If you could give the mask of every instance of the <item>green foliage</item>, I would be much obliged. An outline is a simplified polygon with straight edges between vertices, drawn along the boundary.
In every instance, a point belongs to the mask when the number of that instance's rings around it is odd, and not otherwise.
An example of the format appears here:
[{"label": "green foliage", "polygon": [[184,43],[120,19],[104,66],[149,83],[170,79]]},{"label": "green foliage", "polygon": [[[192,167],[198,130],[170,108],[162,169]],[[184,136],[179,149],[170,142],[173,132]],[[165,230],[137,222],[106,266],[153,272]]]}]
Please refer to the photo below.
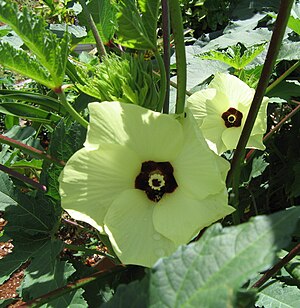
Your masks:
[{"label": "green foliage", "polygon": [[[106,43],[111,39],[115,31],[116,25],[116,11],[117,13],[116,6],[109,0],[100,0],[102,1],[95,0],[91,0],[87,5],[89,11],[92,16],[95,23],[100,36],[103,42]],[[80,20],[81,24],[86,26],[87,30],[89,30],[88,34],[88,38],[85,39],[84,42],[95,42],[91,32],[90,27],[85,15],[82,11],[78,16],[79,20]]]},{"label": "green foliage", "polygon": [[253,61],[255,57],[262,52],[265,48],[265,44],[256,45],[246,48],[240,44],[229,47],[227,49],[219,51],[213,50],[203,54],[199,55],[201,59],[216,60],[223,62],[229,65],[237,70],[243,69],[247,65]]},{"label": "green foliage", "polygon": [[100,101],[117,101],[136,104],[154,110],[158,107],[158,91],[157,82],[154,77],[152,72],[153,68],[151,62],[144,60],[144,55],[124,55],[121,57],[111,54],[113,55],[104,58],[102,62],[96,66],[90,67],[90,72],[85,68],[78,67],[78,71],[80,78],[85,84],[77,84],[78,88],[83,92],[95,98]]},{"label": "green foliage", "polygon": [[28,102],[44,107],[46,109],[55,111],[63,114],[64,112],[64,107],[59,104],[58,100],[48,96],[37,93],[33,93],[24,91],[14,90],[0,89],[0,99],[5,101],[16,100]]},{"label": "green foliage", "polygon": [[[67,126],[62,120],[57,126],[52,135],[51,141],[49,145],[48,153],[52,156],[58,159],[66,162],[70,158],[74,152],[83,147],[83,144],[85,140],[86,130],[80,126],[76,123],[71,123],[73,124]],[[52,164],[47,163],[49,162],[44,162],[41,178],[42,183],[48,188],[46,195],[50,197],[54,200],[60,200],[59,191],[59,187],[58,178],[63,168],[59,166]]]},{"label": "green foliage", "polygon": [[0,103],[0,111],[1,113],[15,116],[19,117],[23,117],[27,119],[36,121],[37,122],[47,123],[49,124],[57,122],[61,119],[61,117],[53,113],[45,111],[36,107],[23,104],[24,103],[13,103],[9,102],[11,103]]},{"label": "green foliage", "polygon": [[[0,285],[23,265],[25,277],[18,291],[22,300],[29,301],[83,277],[94,274],[96,270],[85,265],[99,261],[97,254],[88,257],[87,248],[99,249],[92,242],[97,235],[90,226],[71,221],[68,231],[64,233],[65,224],[62,220],[58,180],[62,167],[48,160],[33,159],[33,153],[22,148],[22,144],[42,150],[39,137],[46,135],[48,146],[45,152],[54,159],[66,162],[84,143],[86,130],[69,118],[69,112],[45,87],[31,83],[26,85],[20,76],[11,74],[12,70],[54,90],[67,82],[67,96],[73,107],[87,118],[87,104],[92,101],[116,100],[140,105],[153,110],[157,110],[159,79],[153,73],[156,60],[147,61],[145,57],[157,49],[157,24],[161,2],[156,0],[102,1],[91,0],[87,4],[102,39],[106,43],[112,39],[115,44],[107,44],[106,49],[109,55],[100,60],[92,53],[73,54],[68,61],[69,31],[78,40],[87,35],[82,26],[86,26],[89,34],[82,42],[95,43],[83,13],[78,16],[81,26],[49,23],[72,20],[66,17],[75,7],[71,1],[45,1],[51,9],[37,14],[29,12],[22,1],[17,1],[23,9],[21,13],[12,1],[0,0],[0,20],[7,24],[0,27],[0,63],[3,67],[0,72],[0,122],[2,134],[21,142],[20,149],[1,144],[0,163],[30,178],[34,178],[47,187],[47,192],[35,191],[25,182],[11,178],[0,171],[0,215],[8,222],[0,234],[2,243],[12,239],[13,251],[0,261]],[[258,272],[266,270],[274,264],[277,251],[284,246],[286,250],[291,236],[298,241],[299,231],[293,232],[299,216],[300,206],[271,215],[255,217],[248,222],[231,227],[221,227],[220,223],[209,227],[198,241],[181,247],[172,256],[159,260],[155,266],[144,274],[144,268],[127,266],[124,276],[112,272],[100,262],[95,268],[104,270],[97,280],[47,302],[43,307],[97,307],[107,302],[104,307],[153,307],[177,307],[182,306],[205,307],[299,307],[299,258],[295,257],[275,276],[259,289],[247,288],[249,280],[258,279]],[[233,72],[254,89],[257,85],[264,62],[274,20],[265,12],[277,12],[278,0],[251,1],[251,9],[248,1],[194,0],[180,0],[184,26],[195,37],[202,37],[192,46],[186,46],[188,79],[187,88],[193,92],[206,86],[216,72]],[[265,142],[267,150],[257,154],[244,166],[239,184],[238,211],[243,222],[258,213],[268,214],[300,203],[300,165],[299,154],[300,115],[298,112]],[[299,97],[299,67],[267,93],[273,103],[269,104],[268,130],[272,130],[297,104]],[[288,25],[295,33],[290,32],[284,39],[271,80],[279,78],[299,59],[299,1],[296,1]],[[82,245],[76,253],[64,248],[66,239],[76,245]],[[31,126],[19,127],[19,118],[26,118]],[[231,217],[227,217],[222,225],[232,225]],[[0,301],[0,306],[9,305],[10,300]],[[175,91],[172,87],[171,102],[175,102]],[[221,30],[213,33],[203,33],[211,30]],[[226,153],[226,158],[231,159],[231,153]],[[132,274],[139,271],[137,278]],[[47,22],[42,17],[45,13]]]},{"label": "green foliage", "polygon": [[[58,241],[48,241],[32,255],[32,260],[30,264],[26,269],[24,273],[25,277],[21,286],[21,293],[23,298],[27,301],[47,293],[65,285],[70,277],[74,272],[75,270],[72,265],[64,261],[60,261],[58,255],[61,251],[63,247],[63,243]],[[81,296],[84,290],[76,290],[78,291],[71,292],[67,294],[49,302],[45,307],[69,307],[72,305],[86,305],[85,301]]]},{"label": "green foliage", "polygon": [[[224,228],[217,224],[207,229],[199,241],[186,246],[181,246],[171,257],[160,260],[148,274],[149,283],[146,279],[139,285],[135,282],[125,287],[120,287],[114,297],[106,306],[110,307],[123,307],[133,297],[141,306],[178,307],[184,306],[199,307],[222,307],[227,306],[236,307],[237,298],[241,296],[240,289],[249,279],[257,273],[269,267],[274,261],[276,251],[287,244],[292,233],[299,219],[300,211],[299,207],[268,216],[257,216],[249,222],[234,227]],[[253,299],[253,291],[248,295]]]},{"label": "green foliage", "polygon": [[270,308],[277,307],[292,308],[300,306],[299,289],[299,284],[296,280],[291,278],[285,270],[283,269],[281,274],[277,275],[266,284],[260,291],[258,300],[255,307],[262,308]]},{"label": "green foliage", "polygon": [[121,0],[118,7],[117,20],[118,24],[117,37],[118,42],[123,46],[140,50],[145,50],[149,49],[153,50],[156,49],[156,25],[158,14],[158,0],[154,0],[146,1],[140,0],[139,3],[141,6],[141,12],[139,12],[134,0],[129,0],[125,1]]},{"label": "green foliage", "polygon": [[[47,29],[44,19],[30,12],[24,7],[22,12],[19,12],[16,4],[2,0],[0,2],[0,16],[1,20],[9,25],[18,34],[29,49],[34,53],[37,58],[36,60],[32,58],[24,53],[13,48],[9,48],[7,44],[1,44],[0,54],[1,54],[0,62],[11,69],[30,77],[51,88],[56,88],[61,86],[63,81],[68,53],[68,43],[69,37],[67,33],[62,40],[58,40],[56,36]],[[25,64],[26,69],[22,69]],[[34,69],[30,68],[32,64]]]}]

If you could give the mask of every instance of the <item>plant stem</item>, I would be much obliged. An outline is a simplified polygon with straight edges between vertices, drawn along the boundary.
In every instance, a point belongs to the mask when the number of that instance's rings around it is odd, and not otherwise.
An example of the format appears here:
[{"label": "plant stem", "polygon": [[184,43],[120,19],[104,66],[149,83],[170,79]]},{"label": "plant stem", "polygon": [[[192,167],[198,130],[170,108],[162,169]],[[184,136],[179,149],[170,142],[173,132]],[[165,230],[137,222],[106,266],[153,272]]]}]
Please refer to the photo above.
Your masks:
[{"label": "plant stem", "polygon": [[165,68],[163,60],[161,56],[157,50],[155,51],[155,55],[160,71],[160,85],[159,100],[157,112],[158,110],[160,113],[163,108],[165,100],[167,88],[167,80]]},{"label": "plant stem", "polygon": [[15,171],[8,167],[1,164],[0,165],[0,170],[10,175],[15,178],[16,178],[29,185],[36,189],[40,190],[45,191],[47,190],[46,186],[43,185],[38,182],[35,181],[30,178],[27,177],[20,173]]},{"label": "plant stem", "polygon": [[294,1],[292,0],[282,0],[280,6],[279,12],[276,20],[273,32],[265,62],[262,72],[250,109],[235,152],[232,160],[230,172],[229,170],[226,181],[228,188],[231,184],[233,179],[236,175],[243,161],[245,152],[245,148],[249,138],[261,104],[263,97],[268,85],[269,79],[273,69],[281,44],[285,30],[292,6]]},{"label": "plant stem", "polygon": [[164,64],[166,75],[166,93],[163,108],[163,113],[169,113],[169,109],[170,87],[170,23],[169,4],[169,0],[163,0],[161,1],[162,5],[162,18],[163,40],[163,48],[164,52],[163,56]]},{"label": "plant stem", "polygon": [[98,279],[105,279],[111,276],[122,272],[128,269],[124,266],[122,265],[118,265],[113,268],[109,270],[102,271],[96,272],[96,273],[84,278],[78,280],[72,283],[70,283],[63,287],[59,288],[44,295],[19,306],[18,307],[28,308],[31,307],[39,307],[46,303],[47,303],[55,299],[80,288]]},{"label": "plant stem", "polygon": [[277,79],[270,85],[267,87],[266,92],[267,93],[273,89],[274,88],[290,74],[300,65],[300,61],[298,61],[295,63],[286,71]]},{"label": "plant stem", "polygon": [[65,95],[63,91],[56,91],[56,93],[58,96],[62,105],[63,105],[66,110],[71,116],[71,117],[84,127],[87,128],[88,126],[88,122],[77,112],[67,100]]},{"label": "plant stem", "polygon": [[80,3],[82,7],[84,13],[87,19],[88,23],[91,28],[91,30],[95,39],[96,43],[97,50],[99,55],[100,59],[107,54],[105,48],[94,21],[92,16],[86,4],[85,0],[79,0]]},{"label": "plant stem", "polygon": [[63,166],[65,165],[65,162],[54,158],[42,151],[28,145],[21,142],[5,136],[4,135],[0,135],[0,143],[6,144],[11,146],[22,150],[22,152],[26,153],[34,157],[41,159],[43,159],[51,163],[54,163],[58,165]]},{"label": "plant stem", "polygon": [[183,24],[181,13],[180,4],[178,0],[171,0],[169,4],[170,8],[170,14],[172,30],[173,34],[176,53],[177,80],[177,84],[178,88],[177,87],[176,106],[176,113],[180,114],[184,112],[185,102],[186,83],[187,79],[186,66],[186,56],[185,52]]},{"label": "plant stem", "polygon": [[274,275],[283,267],[290,261],[299,253],[300,253],[300,243],[294,247],[289,253],[276,264],[270,269],[255,283],[250,287],[252,288],[258,288],[260,287]]}]

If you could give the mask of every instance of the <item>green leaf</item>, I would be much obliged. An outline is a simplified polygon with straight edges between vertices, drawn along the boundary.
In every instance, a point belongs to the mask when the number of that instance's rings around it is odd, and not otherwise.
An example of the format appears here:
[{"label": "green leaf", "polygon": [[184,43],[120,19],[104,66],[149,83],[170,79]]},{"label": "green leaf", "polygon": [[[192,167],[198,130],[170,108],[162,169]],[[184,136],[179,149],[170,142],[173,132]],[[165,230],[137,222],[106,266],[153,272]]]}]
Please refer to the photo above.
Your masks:
[{"label": "green leaf", "polygon": [[300,34],[300,19],[295,18],[292,16],[289,17],[287,28],[288,27],[298,34],[299,36]]},{"label": "green leaf", "polygon": [[[23,300],[27,301],[40,296],[54,290],[67,284],[68,278],[73,274],[75,270],[72,265],[64,261],[60,261],[59,254],[63,247],[63,243],[59,241],[47,241],[44,245],[39,248],[32,256],[30,265],[26,269],[24,273],[24,279],[20,288]],[[77,290],[64,295],[47,303],[45,307],[60,307],[65,308],[70,307],[73,300],[74,300],[79,304],[86,304],[83,298],[78,299],[83,292],[83,290]],[[75,295],[77,299],[72,299]]]},{"label": "green leaf", "polygon": [[295,42],[287,39],[283,41],[281,46],[279,52],[277,59],[277,63],[279,61],[286,60],[290,61],[295,60],[299,60],[300,58],[299,50],[300,48],[300,42]]},{"label": "green leaf", "polygon": [[45,107],[46,110],[52,110],[63,114],[66,112],[65,111],[64,107],[60,104],[58,100],[46,95],[41,94],[37,93],[33,93],[24,91],[14,90],[0,89],[0,98],[3,100],[11,100],[11,99],[24,101],[25,102],[29,102]]},{"label": "green leaf", "polygon": [[158,0],[138,0],[138,4],[141,12],[142,13],[141,18],[147,32],[149,39],[155,44],[157,36],[156,32],[157,28],[157,24],[158,16],[160,1]]},{"label": "green leaf", "polygon": [[227,48],[227,49],[219,51],[210,51],[206,53],[198,55],[201,59],[213,60],[217,60],[225,63],[233,67],[237,70],[239,70],[243,68],[255,59],[265,48],[265,43],[258,45],[256,45],[246,48],[239,44]]},{"label": "green leaf", "polygon": [[[68,46],[69,36],[67,32],[61,40],[57,39],[56,35],[46,29],[46,24],[43,18],[27,10],[26,6],[23,7],[23,11],[19,12],[16,4],[10,1],[2,0],[0,2],[0,19],[11,27],[20,37],[31,51],[36,55],[38,62],[48,71],[52,78],[51,83],[45,78],[38,81],[52,88],[60,87],[63,81],[68,53]],[[16,62],[19,63],[17,58],[21,56],[15,50],[14,55],[15,53]]]},{"label": "green leaf", "polygon": [[[48,149],[48,152],[51,156],[63,161],[67,161],[76,151],[83,147],[86,135],[86,131],[83,127],[78,124],[74,123],[68,126],[62,121],[60,121],[53,133]],[[46,195],[56,200],[60,200],[58,179],[60,172],[61,174],[62,167],[44,162],[43,169],[41,176],[41,182],[47,187],[47,191]]]},{"label": "green leaf", "polygon": [[35,129],[32,127],[28,126],[22,127],[18,125],[15,125],[8,131],[3,134],[4,136],[20,141],[25,144],[32,146],[38,149],[43,150],[38,139],[34,137],[36,133]]},{"label": "green leaf", "polygon": [[204,37],[204,42],[198,41],[198,44],[201,45],[206,44],[201,49],[200,53],[206,52],[211,50],[222,49],[235,45],[239,43],[243,44],[246,48],[256,45],[264,43],[269,41],[271,37],[272,32],[265,28],[259,28],[258,23],[267,15],[258,13],[252,17],[248,19],[244,20],[231,21],[228,26],[224,29],[223,34],[211,40],[207,44],[208,37]]},{"label": "green leaf", "polygon": [[141,16],[135,4],[135,0],[121,0],[118,8],[119,10],[117,14],[117,21],[119,27],[117,31],[118,42],[123,46],[140,50],[155,49],[156,47],[156,41],[157,40],[153,41],[153,37],[148,37],[148,32]]},{"label": "green leaf", "polygon": [[259,298],[257,302],[255,307],[262,308],[272,308],[276,307],[285,308],[293,308],[300,307],[300,303],[299,288],[293,285],[289,285],[280,281],[274,279],[269,281],[266,287],[262,289],[259,293]]},{"label": "green leaf", "polygon": [[12,70],[18,73],[26,76],[33,79],[42,84],[50,88],[54,86],[54,83],[49,73],[33,58],[29,56],[26,52],[22,50],[18,50],[14,48],[9,44],[0,42],[0,62],[3,66]]},{"label": "green leaf", "polygon": [[[159,260],[149,274],[150,284],[149,288],[142,284],[137,284],[134,289],[130,283],[127,287],[120,287],[112,300],[107,303],[108,307],[116,307],[115,303],[119,303],[118,307],[126,307],[127,299],[132,297],[134,292],[136,301],[141,297],[149,299],[149,303],[145,302],[145,306],[152,307],[238,307],[237,300],[240,296],[240,288],[253,276],[271,266],[275,260],[277,250],[289,243],[290,237],[299,219],[300,207],[297,207],[267,216],[258,216],[243,224],[237,226],[224,228],[218,223],[207,229],[199,241],[179,248],[172,256]],[[143,295],[148,289],[148,296]],[[248,295],[253,299],[253,294]]]},{"label": "green leaf", "polygon": [[[95,23],[100,36],[103,42],[106,43],[111,39],[115,31],[116,25],[116,14],[117,10],[115,5],[109,0],[93,0],[88,3],[87,7],[88,7],[89,11],[92,16]],[[90,27],[85,16],[84,12],[81,12],[78,17],[82,25],[85,25],[88,30],[90,30]],[[96,39],[91,40],[94,42]]]},{"label": "green leaf", "polygon": [[0,284],[1,284],[7,280],[13,272],[15,272],[20,266],[26,262],[33,256],[35,252],[45,245],[45,239],[36,239],[38,240],[28,242],[24,242],[22,243],[18,242],[17,245],[14,242],[14,247],[12,253],[8,254],[6,257],[1,260],[0,265],[0,270],[1,274],[0,279]]},{"label": "green leaf", "polygon": [[36,159],[32,159],[31,161],[22,160],[15,162],[10,165],[10,168],[14,169],[17,168],[30,168],[38,170],[40,169],[40,170],[42,169],[42,165],[43,161],[41,160]]},{"label": "green leaf", "polygon": [[300,255],[297,255],[289,262],[285,265],[285,268],[290,275],[295,279],[298,281],[300,287]]},{"label": "green leaf", "polygon": [[299,82],[296,80],[285,80],[281,82],[278,85],[270,91],[268,92],[268,96],[273,97],[279,97],[288,101],[293,97],[295,97],[299,96],[300,90],[300,82]]},{"label": "green leaf", "polygon": [[257,157],[253,158],[252,165],[251,173],[250,173],[249,177],[249,181],[250,183],[251,179],[255,178],[261,175],[267,167],[269,164],[269,163],[265,161],[263,154],[262,156]]},{"label": "green leaf", "polygon": [[39,122],[48,123],[50,124],[54,122],[58,122],[61,118],[61,117],[53,113],[45,111],[36,107],[28,105],[21,103],[0,103],[0,112],[2,113],[11,115]]}]

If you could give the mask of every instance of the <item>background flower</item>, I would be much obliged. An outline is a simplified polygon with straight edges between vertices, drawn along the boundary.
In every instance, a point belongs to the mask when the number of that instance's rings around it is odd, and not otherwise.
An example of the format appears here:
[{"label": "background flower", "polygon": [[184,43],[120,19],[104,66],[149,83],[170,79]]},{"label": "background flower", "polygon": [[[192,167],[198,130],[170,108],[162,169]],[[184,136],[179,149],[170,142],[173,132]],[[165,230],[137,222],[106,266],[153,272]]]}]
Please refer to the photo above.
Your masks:
[{"label": "background flower", "polygon": [[[201,90],[191,95],[187,101],[187,106],[192,112],[203,134],[212,150],[219,154],[229,150],[235,149],[242,131],[246,119],[254,96],[255,90],[251,88],[237,77],[227,74],[217,74],[206,90]],[[262,140],[267,127],[266,112],[268,102],[268,98],[264,97],[263,101],[247,144],[247,148],[265,149]]]},{"label": "background flower", "polygon": [[90,117],[90,124],[84,148],[75,153],[68,162],[60,177],[60,191],[62,199],[62,206],[76,219],[85,221],[108,235],[115,252],[123,263],[150,266],[160,257],[169,255],[181,244],[189,242],[200,230],[232,212],[233,208],[227,205],[227,195],[225,180],[229,165],[224,159],[214,154],[208,147],[191,114],[187,111],[187,117],[179,121],[169,115],[163,115],[135,105],[113,102],[89,103]]}]

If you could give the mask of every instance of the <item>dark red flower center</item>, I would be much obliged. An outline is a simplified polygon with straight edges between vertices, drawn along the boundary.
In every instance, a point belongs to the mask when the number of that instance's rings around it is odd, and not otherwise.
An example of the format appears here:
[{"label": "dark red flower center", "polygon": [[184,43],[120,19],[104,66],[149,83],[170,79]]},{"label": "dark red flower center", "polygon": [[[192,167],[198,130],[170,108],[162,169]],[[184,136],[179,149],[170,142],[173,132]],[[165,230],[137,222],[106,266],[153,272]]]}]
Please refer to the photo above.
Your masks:
[{"label": "dark red flower center", "polygon": [[222,114],[222,118],[224,121],[227,128],[233,127],[237,127],[241,126],[241,122],[243,117],[243,115],[241,112],[234,108],[229,108],[227,111]]},{"label": "dark red flower center", "polygon": [[135,188],[145,191],[146,195],[151,201],[156,202],[160,201],[165,193],[172,193],[178,186],[173,174],[174,170],[172,166],[169,162],[161,162],[147,161],[142,163],[141,171],[135,180]]}]

